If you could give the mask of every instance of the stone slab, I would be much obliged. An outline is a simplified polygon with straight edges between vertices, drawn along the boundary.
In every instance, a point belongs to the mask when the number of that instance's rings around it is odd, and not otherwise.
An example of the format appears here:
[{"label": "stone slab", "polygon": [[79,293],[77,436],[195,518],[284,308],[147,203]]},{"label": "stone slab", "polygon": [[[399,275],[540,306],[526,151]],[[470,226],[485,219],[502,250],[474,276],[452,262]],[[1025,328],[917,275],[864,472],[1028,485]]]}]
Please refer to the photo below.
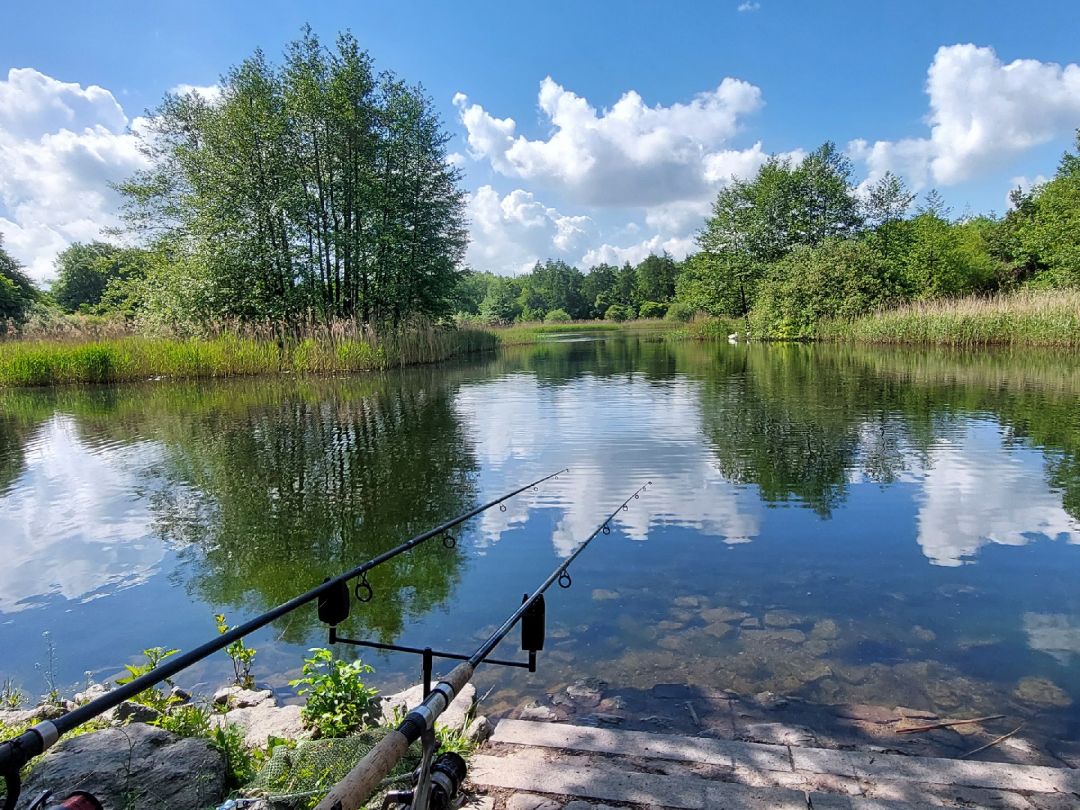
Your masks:
[{"label": "stone slab", "polygon": [[515,720],[501,720],[491,738],[492,742],[633,757],[660,759],[754,769],[792,771],[790,756],[787,747],[647,732],[603,729],[565,724],[552,724]]}]

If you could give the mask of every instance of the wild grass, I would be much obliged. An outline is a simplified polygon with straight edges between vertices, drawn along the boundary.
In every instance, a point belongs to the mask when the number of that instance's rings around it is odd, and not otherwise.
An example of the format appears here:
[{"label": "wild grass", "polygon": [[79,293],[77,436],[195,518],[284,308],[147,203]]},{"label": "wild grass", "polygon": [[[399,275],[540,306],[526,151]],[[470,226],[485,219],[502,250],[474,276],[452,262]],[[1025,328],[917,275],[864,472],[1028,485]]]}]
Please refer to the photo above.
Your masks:
[{"label": "wild grass", "polygon": [[300,338],[241,335],[227,332],[211,337],[160,337],[128,336],[86,341],[50,338],[0,342],[0,385],[8,387],[106,383],[163,378],[216,378],[278,373],[319,374],[385,370],[392,367],[436,362],[460,355],[494,349],[497,344],[494,335],[478,330],[422,326],[398,330],[379,336],[372,333],[334,334],[328,331],[314,333]]},{"label": "wild grass", "polygon": [[819,324],[818,339],[885,344],[914,344],[957,347],[1002,346],[1041,346],[1080,349],[1080,290],[1033,290],[987,297],[975,297],[914,303],[848,321],[835,321]]},{"label": "wild grass", "polygon": [[727,341],[730,335],[735,334],[742,336],[745,331],[744,322],[732,318],[714,317],[705,317],[696,319],[668,335],[674,340],[691,340],[705,342]]}]

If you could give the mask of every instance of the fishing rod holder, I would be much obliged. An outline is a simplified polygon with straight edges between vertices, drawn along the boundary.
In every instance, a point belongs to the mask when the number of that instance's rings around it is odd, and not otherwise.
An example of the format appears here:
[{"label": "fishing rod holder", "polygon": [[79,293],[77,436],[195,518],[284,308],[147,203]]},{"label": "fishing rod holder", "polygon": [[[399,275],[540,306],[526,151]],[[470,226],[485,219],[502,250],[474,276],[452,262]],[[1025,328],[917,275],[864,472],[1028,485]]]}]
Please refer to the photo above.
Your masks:
[{"label": "fishing rod holder", "polygon": [[[348,619],[351,611],[350,589],[344,581],[329,588],[318,598],[318,614],[320,621],[328,625],[328,643],[332,645],[338,643],[384,651],[401,652],[422,656],[422,672],[425,698],[430,692],[434,658],[459,661],[469,661],[469,655],[424,647],[419,647],[348,638],[338,634],[338,627]],[[529,605],[520,618],[521,634],[521,649],[528,653],[528,661],[497,659],[486,659],[486,663],[507,667],[526,669],[530,672],[536,672],[536,654],[544,648],[546,629],[546,605],[542,594]],[[527,593],[522,600],[523,605],[528,599]],[[367,602],[370,598],[361,600],[358,595],[358,601]],[[569,576],[564,570],[563,574],[569,581]]]}]

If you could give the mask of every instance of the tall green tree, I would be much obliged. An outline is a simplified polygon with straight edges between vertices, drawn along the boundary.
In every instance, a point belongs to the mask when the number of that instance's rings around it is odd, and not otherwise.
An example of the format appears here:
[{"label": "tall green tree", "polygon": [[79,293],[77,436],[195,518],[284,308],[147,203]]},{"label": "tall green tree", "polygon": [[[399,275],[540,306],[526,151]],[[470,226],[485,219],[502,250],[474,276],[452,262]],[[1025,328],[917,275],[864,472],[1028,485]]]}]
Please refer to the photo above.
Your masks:
[{"label": "tall green tree", "polygon": [[107,286],[112,280],[120,277],[120,263],[118,258],[121,251],[119,247],[100,241],[86,243],[75,242],[58,254],[55,263],[58,276],[50,290],[57,303],[69,312],[97,306],[100,302]]},{"label": "tall green tree", "polygon": [[167,97],[154,116],[145,147],[154,165],[124,185],[131,225],[189,255],[180,265],[203,273],[206,304],[214,313],[248,319],[270,318],[287,322],[351,318],[378,325],[395,325],[419,315],[438,319],[454,311],[458,267],[467,241],[459,171],[446,162],[447,136],[431,101],[421,88],[408,85],[387,72],[376,75],[370,59],[351,34],[342,34],[330,50],[307,27],[276,65],[259,50],[221,77],[221,99],[212,102],[195,94]]},{"label": "tall green tree", "polygon": [[661,256],[651,254],[635,267],[635,293],[641,303],[648,302],[667,303],[674,297],[677,268],[675,261],[666,252]]}]

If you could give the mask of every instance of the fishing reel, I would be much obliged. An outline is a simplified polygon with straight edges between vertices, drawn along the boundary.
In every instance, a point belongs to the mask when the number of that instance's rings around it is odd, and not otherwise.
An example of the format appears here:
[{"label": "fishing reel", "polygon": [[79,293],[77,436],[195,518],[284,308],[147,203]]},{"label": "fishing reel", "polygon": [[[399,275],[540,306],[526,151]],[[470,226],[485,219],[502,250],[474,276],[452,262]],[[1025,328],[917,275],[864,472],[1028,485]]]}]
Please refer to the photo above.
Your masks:
[{"label": "fishing reel", "polygon": [[425,769],[423,765],[413,774],[415,788],[407,791],[390,791],[383,800],[382,810],[449,810],[454,806],[460,787],[466,776],[467,766],[463,758],[455,753],[446,751],[430,764],[428,782],[425,790],[420,790],[420,780]]},{"label": "fishing reel", "polygon": [[46,791],[29,805],[28,810],[104,810],[103,806],[99,800],[91,794],[83,791],[76,791],[58,802],[54,798],[51,791]]}]

